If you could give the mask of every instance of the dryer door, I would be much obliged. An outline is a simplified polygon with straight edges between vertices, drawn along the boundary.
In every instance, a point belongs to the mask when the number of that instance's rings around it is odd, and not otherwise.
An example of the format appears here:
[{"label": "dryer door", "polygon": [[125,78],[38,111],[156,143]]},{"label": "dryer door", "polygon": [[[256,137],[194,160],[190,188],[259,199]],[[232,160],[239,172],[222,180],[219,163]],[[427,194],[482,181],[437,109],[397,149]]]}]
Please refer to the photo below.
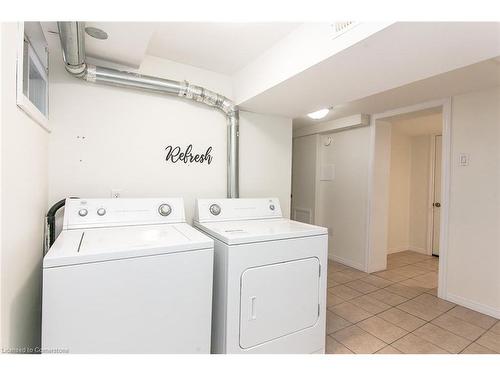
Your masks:
[{"label": "dryer door", "polygon": [[316,324],[319,313],[319,284],[320,264],[317,257],[303,259],[251,268],[244,271],[241,278],[240,337],[240,346],[245,349],[288,335]]}]

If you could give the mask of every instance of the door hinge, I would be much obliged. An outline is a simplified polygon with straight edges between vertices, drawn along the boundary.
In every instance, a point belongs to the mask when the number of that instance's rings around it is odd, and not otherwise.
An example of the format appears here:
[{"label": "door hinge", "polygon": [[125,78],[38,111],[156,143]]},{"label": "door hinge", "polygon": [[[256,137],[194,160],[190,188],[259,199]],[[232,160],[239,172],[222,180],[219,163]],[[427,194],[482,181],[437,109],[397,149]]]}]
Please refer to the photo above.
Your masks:
[{"label": "door hinge", "polygon": [[318,318],[320,315],[320,304],[318,304]]}]

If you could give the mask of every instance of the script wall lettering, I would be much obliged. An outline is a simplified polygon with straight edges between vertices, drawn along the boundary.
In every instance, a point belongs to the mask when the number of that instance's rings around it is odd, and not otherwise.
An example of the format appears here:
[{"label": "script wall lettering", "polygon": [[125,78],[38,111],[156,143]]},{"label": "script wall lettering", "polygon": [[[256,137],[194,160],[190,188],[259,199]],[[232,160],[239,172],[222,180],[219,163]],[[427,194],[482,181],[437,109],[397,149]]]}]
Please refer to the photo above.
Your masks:
[{"label": "script wall lettering", "polygon": [[204,153],[193,153],[193,145],[191,144],[184,148],[184,150],[179,146],[175,146],[169,145],[165,148],[166,154],[165,161],[167,162],[176,163],[180,162],[185,164],[194,163],[204,164],[205,163],[209,165],[213,160],[213,156],[211,155],[212,147],[208,147]]}]

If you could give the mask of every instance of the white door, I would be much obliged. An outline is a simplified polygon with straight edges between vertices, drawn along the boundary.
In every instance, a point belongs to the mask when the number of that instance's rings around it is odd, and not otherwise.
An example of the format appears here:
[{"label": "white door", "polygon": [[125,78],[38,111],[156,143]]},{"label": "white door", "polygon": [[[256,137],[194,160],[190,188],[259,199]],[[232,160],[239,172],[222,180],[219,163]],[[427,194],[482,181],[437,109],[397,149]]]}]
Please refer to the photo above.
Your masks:
[{"label": "white door", "polygon": [[319,316],[319,285],[320,265],[317,257],[310,258],[251,268],[244,271],[241,277],[240,328],[240,346],[245,349],[273,340],[315,325]]},{"label": "white door", "polygon": [[440,218],[441,196],[441,166],[442,144],[442,136],[440,135],[435,137],[435,149],[434,168],[434,172],[433,213],[433,224],[432,247],[432,255],[439,255],[440,226]]}]

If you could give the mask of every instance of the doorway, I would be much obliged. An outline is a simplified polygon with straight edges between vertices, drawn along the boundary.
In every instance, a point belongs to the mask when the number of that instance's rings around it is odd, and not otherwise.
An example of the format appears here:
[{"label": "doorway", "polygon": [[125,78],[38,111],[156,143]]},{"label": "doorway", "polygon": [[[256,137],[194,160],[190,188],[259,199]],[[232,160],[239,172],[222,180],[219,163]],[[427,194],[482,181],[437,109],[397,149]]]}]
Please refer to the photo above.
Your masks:
[{"label": "doorway", "polygon": [[[399,253],[399,257],[405,258],[404,250],[410,255],[434,260],[436,271],[439,263],[438,286],[438,296],[445,299],[446,289],[446,259],[448,203],[450,134],[449,130],[451,103],[449,98],[437,101],[425,103],[373,115],[371,121],[371,142],[372,156],[370,164],[368,232],[366,267],[368,272],[383,271],[388,269],[388,252]],[[419,121],[412,118],[429,116],[433,114],[440,114],[439,128],[427,133],[420,143],[427,144],[427,152],[424,147],[415,147],[408,159],[418,161],[413,169],[406,167],[406,187],[413,188],[413,193],[403,185],[397,187],[408,195],[401,195],[407,197],[412,194],[411,202],[406,201],[407,216],[403,211],[402,219],[390,225],[390,200],[394,198],[390,188],[392,147],[393,122],[406,120],[415,124]],[[403,235],[389,246],[389,232],[398,226]],[[420,201],[412,222],[409,210],[412,203],[414,210]],[[425,171],[426,178],[414,178],[411,185],[411,173],[422,176]],[[425,124],[412,129],[422,131],[431,125]],[[394,262],[397,256],[391,256]],[[433,253],[439,257],[432,257]],[[441,158],[435,159],[438,154]],[[427,160],[426,164],[421,162]]]},{"label": "doorway", "polygon": [[390,126],[390,149],[388,217],[387,254],[409,251],[426,255],[438,254],[439,245],[441,152],[440,147],[440,142],[442,130],[442,117],[441,108],[434,108],[425,110],[403,114],[381,119],[385,126]]}]

